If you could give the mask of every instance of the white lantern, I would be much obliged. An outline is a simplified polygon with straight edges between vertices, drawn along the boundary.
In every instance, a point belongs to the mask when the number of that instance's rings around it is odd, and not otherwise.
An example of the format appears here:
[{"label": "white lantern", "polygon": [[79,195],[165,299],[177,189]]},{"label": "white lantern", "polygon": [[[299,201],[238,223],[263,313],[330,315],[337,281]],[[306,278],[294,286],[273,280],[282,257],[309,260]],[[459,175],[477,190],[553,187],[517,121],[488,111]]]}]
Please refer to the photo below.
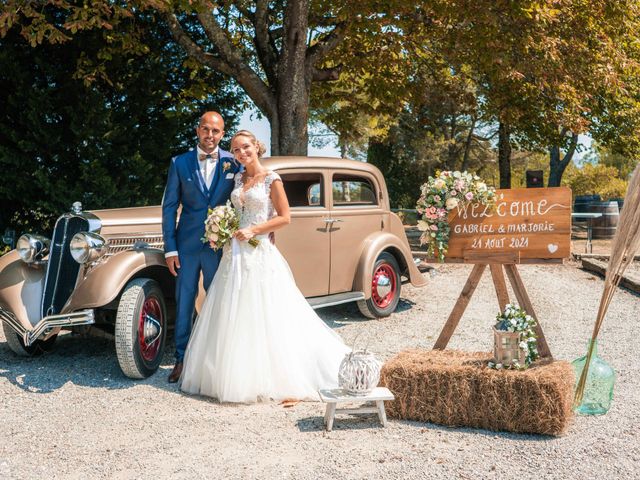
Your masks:
[{"label": "white lantern", "polygon": [[353,395],[365,395],[371,392],[378,384],[380,377],[380,372],[381,364],[372,353],[365,350],[357,350],[346,354],[340,365],[338,375],[338,383],[340,388]]}]

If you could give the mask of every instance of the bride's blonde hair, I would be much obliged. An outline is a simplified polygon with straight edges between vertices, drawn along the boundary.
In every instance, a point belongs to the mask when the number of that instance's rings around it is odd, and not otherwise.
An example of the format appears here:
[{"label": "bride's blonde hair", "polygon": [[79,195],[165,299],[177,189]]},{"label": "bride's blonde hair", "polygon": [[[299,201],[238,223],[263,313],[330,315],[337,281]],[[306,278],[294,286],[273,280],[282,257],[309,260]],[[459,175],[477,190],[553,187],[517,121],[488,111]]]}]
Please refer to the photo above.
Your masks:
[{"label": "bride's blonde hair", "polygon": [[264,143],[256,138],[256,136],[251,132],[247,130],[241,130],[234,134],[230,141],[230,145],[232,145],[234,140],[238,137],[243,136],[250,138],[251,142],[256,146],[258,158],[262,157],[266,151],[266,147]]}]

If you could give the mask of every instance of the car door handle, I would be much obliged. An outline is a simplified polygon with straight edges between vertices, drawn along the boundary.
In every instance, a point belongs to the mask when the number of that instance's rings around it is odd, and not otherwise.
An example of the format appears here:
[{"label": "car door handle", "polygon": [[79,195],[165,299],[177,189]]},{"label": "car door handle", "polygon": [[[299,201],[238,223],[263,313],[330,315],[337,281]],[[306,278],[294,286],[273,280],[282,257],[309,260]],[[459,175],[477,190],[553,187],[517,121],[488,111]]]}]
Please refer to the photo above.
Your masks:
[{"label": "car door handle", "polygon": [[325,223],[326,223],[330,224],[338,222],[343,222],[343,220],[341,219],[326,218],[324,219]]}]

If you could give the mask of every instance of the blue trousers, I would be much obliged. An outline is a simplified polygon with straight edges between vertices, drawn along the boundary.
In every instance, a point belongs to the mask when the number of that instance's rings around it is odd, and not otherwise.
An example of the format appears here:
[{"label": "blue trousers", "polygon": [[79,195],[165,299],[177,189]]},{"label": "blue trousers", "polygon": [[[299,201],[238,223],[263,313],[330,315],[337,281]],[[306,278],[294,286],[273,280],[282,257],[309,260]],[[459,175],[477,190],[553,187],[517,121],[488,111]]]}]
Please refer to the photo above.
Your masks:
[{"label": "blue trousers", "polygon": [[222,254],[222,250],[215,252],[206,244],[200,251],[192,254],[184,254],[179,252],[179,260],[181,266],[178,270],[176,285],[176,316],[174,333],[176,349],[176,362],[182,362],[191,332],[195,306],[195,302],[198,292],[198,284],[200,275],[202,271],[204,288],[208,289],[218,268]]}]

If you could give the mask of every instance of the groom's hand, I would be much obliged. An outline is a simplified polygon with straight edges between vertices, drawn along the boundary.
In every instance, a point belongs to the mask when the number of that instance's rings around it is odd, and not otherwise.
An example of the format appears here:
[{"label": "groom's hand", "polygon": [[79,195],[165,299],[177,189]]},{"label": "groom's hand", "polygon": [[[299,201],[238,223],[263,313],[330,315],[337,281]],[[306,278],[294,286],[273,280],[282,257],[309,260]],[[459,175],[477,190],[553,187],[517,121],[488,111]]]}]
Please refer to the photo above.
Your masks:
[{"label": "groom's hand", "polygon": [[166,258],[166,263],[170,272],[173,276],[177,276],[177,272],[180,267],[180,263],[179,258],[176,254],[176,256],[173,256]]}]

